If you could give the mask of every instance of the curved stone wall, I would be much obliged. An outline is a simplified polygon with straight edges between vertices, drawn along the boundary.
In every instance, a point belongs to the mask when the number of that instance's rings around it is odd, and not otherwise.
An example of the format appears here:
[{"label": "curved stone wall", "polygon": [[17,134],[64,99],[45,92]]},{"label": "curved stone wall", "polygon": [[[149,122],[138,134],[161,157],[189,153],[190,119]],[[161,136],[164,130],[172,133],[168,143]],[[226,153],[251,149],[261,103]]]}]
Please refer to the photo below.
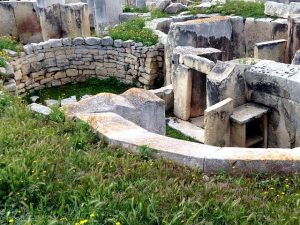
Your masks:
[{"label": "curved stone wall", "polygon": [[37,90],[52,86],[56,86],[83,81],[90,77],[107,78],[105,77],[113,76],[125,82],[133,82],[139,86],[148,89],[155,85],[156,80],[163,74],[163,63],[164,47],[159,44],[150,47],[144,46],[140,43],[136,43],[129,41],[114,40],[110,37],[98,38],[92,36],[87,38],[78,38],[72,39],[68,38],[60,39],[52,39],[48,41],[36,44],[29,44],[24,47],[25,52],[20,54],[20,56],[13,59],[11,63],[14,68],[14,79],[16,82],[16,88],[19,93],[24,93],[28,91]]}]

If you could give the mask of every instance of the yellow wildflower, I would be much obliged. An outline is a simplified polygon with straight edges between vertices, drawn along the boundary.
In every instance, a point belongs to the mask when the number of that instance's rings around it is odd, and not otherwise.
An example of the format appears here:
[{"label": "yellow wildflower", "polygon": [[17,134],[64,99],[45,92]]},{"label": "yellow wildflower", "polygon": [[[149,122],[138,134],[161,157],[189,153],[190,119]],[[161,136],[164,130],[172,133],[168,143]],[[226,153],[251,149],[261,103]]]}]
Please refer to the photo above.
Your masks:
[{"label": "yellow wildflower", "polygon": [[95,214],[93,213],[91,214],[90,215],[91,218],[95,217]]},{"label": "yellow wildflower", "polygon": [[79,224],[82,225],[88,223],[88,220],[86,218],[85,220],[81,220]]},{"label": "yellow wildflower", "polygon": [[121,223],[120,222],[116,222],[116,225],[121,225]]},{"label": "yellow wildflower", "polygon": [[14,223],[14,219],[9,219],[8,223],[9,222],[10,223]]}]

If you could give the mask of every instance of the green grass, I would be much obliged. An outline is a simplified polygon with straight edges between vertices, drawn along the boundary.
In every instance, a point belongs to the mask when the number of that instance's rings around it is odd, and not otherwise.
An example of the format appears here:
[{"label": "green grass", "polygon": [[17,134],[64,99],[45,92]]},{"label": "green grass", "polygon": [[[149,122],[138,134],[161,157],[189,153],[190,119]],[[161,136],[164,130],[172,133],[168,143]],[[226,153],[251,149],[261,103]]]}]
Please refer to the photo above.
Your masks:
[{"label": "green grass", "polygon": [[204,14],[219,13],[222,15],[229,15],[233,14],[244,17],[244,18],[249,17],[253,17],[257,18],[266,17],[264,13],[264,2],[262,1],[257,1],[253,2],[240,0],[228,0],[224,5],[220,5],[218,4],[207,9],[198,9],[194,8],[189,11],[193,14],[203,13]]},{"label": "green grass", "polygon": [[167,125],[166,128],[166,136],[178,139],[188,141],[197,142],[199,142],[194,139],[185,135],[179,131],[174,129],[171,127]]},{"label": "green grass", "polygon": [[6,97],[0,101],[0,122],[1,126],[0,133],[0,224],[8,224],[8,220],[16,224],[34,225],[55,224],[76,224],[80,222],[93,225],[106,224],[136,225],[179,224],[284,224],[300,224],[300,178],[298,174],[289,177],[271,176],[234,177],[221,174],[209,177],[203,176],[200,172],[159,160],[154,160],[131,154],[124,150],[110,148],[102,141],[84,124],[62,119],[50,119],[33,115],[19,99],[13,99]]},{"label": "green grass", "polygon": [[81,96],[87,95],[94,95],[103,92],[107,92],[111,93],[120,94],[132,87],[132,85],[123,83],[124,82],[118,81],[115,77],[111,77],[106,79],[102,80],[95,78],[91,78],[84,82],[79,83],[75,84],[69,84],[57,87],[53,87],[37,91],[30,94],[26,96],[27,101],[29,101],[29,98],[36,95],[40,97],[40,102],[44,102],[44,100],[51,99],[59,100],[65,98],[72,96],[76,96],[78,100]]},{"label": "green grass", "polygon": [[[0,58],[0,67],[5,67],[6,65],[6,61],[2,58]],[[0,75],[1,77],[1,73]]]},{"label": "green grass", "polygon": [[127,5],[126,5],[123,10],[123,12],[130,13],[148,13],[149,11],[147,7],[145,6],[140,8],[138,7],[131,7]]},{"label": "green grass", "polygon": [[132,40],[136,42],[140,42],[147,46],[155,45],[158,41],[158,36],[151,30],[147,28],[145,28],[145,20],[142,18],[137,18],[121,24],[113,28],[109,31],[109,35],[115,40],[120,39],[124,41],[128,40]]},{"label": "green grass", "polygon": [[14,39],[14,38],[6,36],[0,36],[0,51],[4,49],[9,49],[14,51],[19,52],[23,50],[23,46]]}]

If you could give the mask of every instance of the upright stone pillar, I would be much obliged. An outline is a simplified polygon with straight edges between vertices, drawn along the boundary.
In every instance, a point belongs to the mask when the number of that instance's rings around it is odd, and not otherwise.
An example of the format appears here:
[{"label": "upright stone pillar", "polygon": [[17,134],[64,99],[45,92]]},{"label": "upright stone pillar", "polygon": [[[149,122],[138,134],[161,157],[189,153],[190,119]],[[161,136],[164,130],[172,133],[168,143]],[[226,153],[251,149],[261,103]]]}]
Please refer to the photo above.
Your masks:
[{"label": "upright stone pillar", "polygon": [[294,15],[290,15],[288,21],[288,35],[289,33],[288,39],[288,43],[287,47],[288,51],[287,51],[289,62],[292,61],[293,57],[296,52],[296,51],[300,49],[300,15],[296,14]]},{"label": "upright stone pillar", "polygon": [[65,2],[65,0],[37,0],[37,6],[40,8],[45,8],[54,4],[64,4]]},{"label": "upright stone pillar", "polygon": [[104,32],[105,28],[110,25],[114,25],[118,23],[119,23],[119,16],[122,12],[122,0],[113,0],[115,1],[107,0],[94,0],[94,6],[95,26],[96,34],[100,34]]}]

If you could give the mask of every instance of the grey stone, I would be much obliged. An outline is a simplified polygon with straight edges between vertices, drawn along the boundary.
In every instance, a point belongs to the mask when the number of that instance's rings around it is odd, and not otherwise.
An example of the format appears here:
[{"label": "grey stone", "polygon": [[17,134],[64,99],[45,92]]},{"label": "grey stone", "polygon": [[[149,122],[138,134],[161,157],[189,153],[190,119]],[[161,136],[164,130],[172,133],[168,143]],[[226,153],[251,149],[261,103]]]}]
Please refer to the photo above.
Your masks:
[{"label": "grey stone", "polygon": [[73,44],[76,45],[83,45],[85,43],[85,39],[81,37],[77,37],[73,40]]},{"label": "grey stone", "polygon": [[30,99],[32,103],[36,103],[36,101],[41,97],[37,96],[31,96]]},{"label": "grey stone", "polygon": [[173,86],[171,85],[169,85],[158,89],[150,90],[153,93],[160,98],[164,100],[165,104],[165,111],[167,112],[174,108],[174,97]]},{"label": "grey stone", "polygon": [[188,10],[188,7],[180,3],[171,3],[170,5],[166,7],[164,11],[169,14],[174,14],[178,13],[182,11]]},{"label": "grey stone", "polygon": [[60,103],[59,105],[59,101],[51,99],[47,100],[45,100],[45,102],[46,106],[50,107],[54,106],[59,107]]},{"label": "grey stone", "polygon": [[62,40],[60,39],[52,39],[48,40],[48,42],[51,46],[53,48],[62,47]]},{"label": "grey stone", "polygon": [[86,39],[85,37],[85,42],[87,45],[91,45],[91,46],[95,45],[99,45],[101,41],[101,38],[93,37],[87,37]]},{"label": "grey stone", "polygon": [[123,45],[123,41],[118,39],[119,40],[115,40],[114,42],[114,46],[118,48],[122,47]]},{"label": "grey stone", "polygon": [[38,113],[46,116],[51,115],[49,114],[53,111],[50,108],[40,104],[34,103],[33,103],[29,105],[30,110],[36,113]]},{"label": "grey stone", "polygon": [[101,45],[106,46],[112,46],[114,42],[112,38],[108,36],[107,36],[103,38],[102,37],[101,44]]},{"label": "grey stone", "polygon": [[77,102],[76,96],[71,96],[71,97],[64,99],[61,100],[61,106],[64,107],[62,106],[72,105],[72,104]]}]

